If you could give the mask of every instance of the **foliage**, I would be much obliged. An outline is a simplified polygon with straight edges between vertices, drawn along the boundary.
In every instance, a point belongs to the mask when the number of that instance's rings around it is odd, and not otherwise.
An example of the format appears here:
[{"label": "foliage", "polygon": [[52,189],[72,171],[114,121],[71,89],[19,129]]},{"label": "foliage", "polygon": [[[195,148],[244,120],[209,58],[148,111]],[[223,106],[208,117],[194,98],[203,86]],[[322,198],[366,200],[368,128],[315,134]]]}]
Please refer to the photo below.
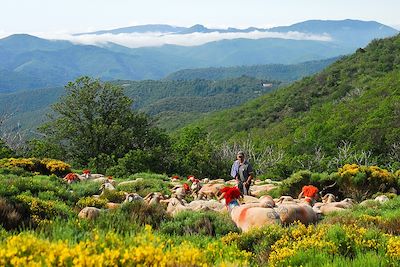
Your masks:
[{"label": "foliage", "polygon": [[15,153],[14,152],[14,151],[7,146],[4,142],[4,141],[0,139],[0,159],[4,158],[8,158],[13,157]]},{"label": "foliage", "polygon": [[221,236],[229,233],[230,232],[239,232],[237,228],[230,218],[223,214],[222,215],[215,212],[209,211],[211,212],[182,212],[177,215],[171,221],[163,222],[160,227],[160,231],[163,233],[173,235],[200,235],[217,236]]},{"label": "foliage", "polygon": [[163,195],[171,193],[167,184],[159,179],[154,179],[150,178],[148,179],[139,179],[134,182],[127,184],[119,185],[118,184],[116,188],[121,191],[129,192],[133,192],[137,193],[142,196],[146,196],[148,194],[152,192],[161,192]]},{"label": "foliage", "polygon": [[5,168],[21,168],[27,171],[35,173],[46,174],[54,174],[60,176],[64,175],[70,171],[71,166],[63,161],[45,158],[44,159],[30,158],[6,158],[1,160],[0,161],[0,167]]},{"label": "foliage", "polygon": [[[74,82],[70,82],[65,88],[67,93],[60,100],[52,106],[54,113],[49,115],[54,118],[40,129],[46,134],[46,140],[60,146],[66,153],[65,157],[79,164],[87,164],[89,159],[93,159],[101,155],[107,155],[111,157],[121,157],[130,150],[141,150],[158,146],[160,136],[159,132],[152,128],[146,116],[132,111],[131,107],[132,103],[131,99],[124,95],[122,87],[116,86],[109,83],[105,83],[86,77],[81,77]],[[101,169],[101,162],[95,161],[96,169]]]},{"label": "foliage", "polygon": [[107,168],[107,173],[117,177],[127,177],[133,174],[141,172],[169,172],[171,168],[171,162],[169,158],[167,145],[163,147],[159,146],[150,149],[142,150],[131,150],[121,158],[118,159],[118,163],[114,166],[108,169]]},{"label": "foliage", "polygon": [[62,182],[62,180],[55,176],[36,176],[20,177],[12,175],[5,176],[0,176],[1,181],[0,186],[0,196],[6,197],[11,199],[16,196],[26,192],[33,196],[39,196],[39,192],[48,191],[54,192],[54,195],[58,200],[63,201],[70,203],[74,202],[74,196],[69,193],[66,184]]},{"label": "foliage", "polygon": [[105,199],[111,202],[118,203],[120,203],[124,201],[126,197],[124,192],[116,190],[104,190],[103,194],[100,197]]},{"label": "foliage", "polygon": [[385,169],[382,169],[376,166],[365,166],[354,164],[347,164],[342,167],[344,168],[339,168],[338,172],[339,176],[338,182],[341,188],[341,191],[347,196],[358,200],[372,196],[376,192],[383,192],[388,189],[392,187],[397,187],[397,182],[394,175]]},{"label": "foliage", "polygon": [[65,152],[61,146],[53,142],[46,140],[32,139],[27,142],[28,150],[27,155],[28,153],[30,157],[41,158],[54,158],[59,159],[63,158]]},{"label": "foliage", "polygon": [[329,173],[314,173],[310,171],[299,171],[293,174],[282,182],[278,188],[271,192],[274,196],[289,195],[297,197],[304,185],[312,184],[318,187],[321,194],[332,193],[341,198],[346,196],[358,201],[371,197],[378,192],[385,192],[392,188],[398,188],[398,180],[394,174],[384,169],[382,169],[376,166],[366,166],[354,164],[346,164],[336,172]]},{"label": "foliage", "polygon": [[32,196],[28,194],[21,194],[15,197],[16,202],[22,204],[25,214],[29,214],[30,219],[30,223],[34,226],[41,224],[46,223],[50,220],[57,217],[63,218],[67,218],[67,217],[72,215],[72,211],[70,207],[69,207],[64,203],[60,201],[54,200],[42,200],[36,197]]},{"label": "foliage", "polygon": [[400,196],[382,204],[378,202],[374,201],[369,202],[362,205],[358,205],[353,208],[349,210],[344,211],[339,214],[326,215],[322,222],[328,224],[355,225],[361,227],[368,228],[372,227],[377,228],[381,231],[388,234],[399,235],[400,231],[399,224],[400,226]]},{"label": "foliage", "polygon": [[225,162],[218,156],[217,146],[208,138],[208,134],[203,128],[197,127],[188,127],[183,129],[177,137],[173,145],[175,173],[179,173],[186,176],[190,175],[194,175],[197,177],[207,177],[211,178],[220,177],[227,177],[227,169],[231,167]]},{"label": "foliage", "polygon": [[83,181],[79,183],[73,183],[69,185],[69,187],[72,191],[71,193],[74,197],[78,198],[90,196],[95,195],[99,193],[99,189],[100,187],[99,183],[97,183],[90,181]]},{"label": "foliage", "polygon": [[254,77],[265,80],[276,80],[288,82],[297,80],[303,77],[308,76],[321,70],[336,61],[339,58],[331,58],[324,60],[310,61],[297,64],[288,65],[278,64],[259,65],[249,66],[243,66],[211,68],[203,68],[180,70],[169,75],[164,79],[171,80],[194,80],[198,79],[217,80],[229,79],[243,76]]},{"label": "foliage", "polygon": [[106,204],[109,202],[108,199],[104,198],[98,198],[94,197],[90,196],[92,197],[84,197],[80,198],[76,204],[77,207],[81,209],[82,209],[85,207],[92,207],[101,208],[105,208]]},{"label": "foliage", "polygon": [[157,228],[160,226],[161,222],[167,220],[169,217],[166,212],[164,208],[160,205],[147,205],[146,203],[138,201],[128,203],[124,203],[121,208],[121,212],[126,215],[126,216],[130,221],[142,226],[146,225],[150,225],[155,228]]},{"label": "foliage", "polygon": [[125,265],[134,266],[139,265],[148,266],[152,265],[173,266],[187,266],[204,265],[223,266],[231,264],[236,265],[242,264],[246,266],[249,262],[250,254],[243,251],[239,251],[234,247],[226,246],[217,241],[212,242],[204,249],[191,242],[185,242],[178,244],[170,240],[166,240],[154,233],[148,225],[145,230],[128,237],[122,237],[115,232],[111,232],[100,234],[94,230],[91,234],[91,238],[77,243],[70,244],[66,241],[51,241],[37,237],[29,233],[8,237],[0,246],[0,265],[19,265],[24,266],[43,265],[53,266],[56,265],[85,265],[89,266],[102,265],[108,265],[112,266]]}]

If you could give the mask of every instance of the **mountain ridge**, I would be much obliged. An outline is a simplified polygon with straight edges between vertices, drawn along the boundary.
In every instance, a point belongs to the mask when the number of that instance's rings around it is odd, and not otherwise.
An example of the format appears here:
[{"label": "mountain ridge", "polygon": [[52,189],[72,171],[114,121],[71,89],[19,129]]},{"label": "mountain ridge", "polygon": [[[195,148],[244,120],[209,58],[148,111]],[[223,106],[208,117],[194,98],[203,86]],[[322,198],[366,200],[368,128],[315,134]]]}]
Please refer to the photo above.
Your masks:
[{"label": "mountain ridge", "polygon": [[[343,30],[336,34],[345,42],[322,41],[316,40],[300,40],[276,38],[267,38],[251,39],[242,37],[229,40],[219,40],[200,45],[187,46],[177,45],[167,45],[156,47],[129,48],[115,43],[106,43],[101,46],[74,44],[68,41],[56,40],[48,40],[32,36],[20,34],[0,39],[0,93],[29,89],[60,86],[79,76],[86,75],[106,80],[122,79],[129,80],[160,79],[175,71],[191,68],[224,67],[243,65],[270,64],[293,64],[313,60],[319,60],[347,54],[367,44],[370,40],[396,33],[394,29],[390,32],[377,30],[381,24],[358,21],[345,21],[341,23],[367,25],[371,34],[358,34],[352,31]],[[209,31],[202,25],[194,25],[189,31]],[[318,21],[317,25],[330,23]],[[304,24],[316,24],[315,20]],[[231,32],[238,29],[231,28]]]}]

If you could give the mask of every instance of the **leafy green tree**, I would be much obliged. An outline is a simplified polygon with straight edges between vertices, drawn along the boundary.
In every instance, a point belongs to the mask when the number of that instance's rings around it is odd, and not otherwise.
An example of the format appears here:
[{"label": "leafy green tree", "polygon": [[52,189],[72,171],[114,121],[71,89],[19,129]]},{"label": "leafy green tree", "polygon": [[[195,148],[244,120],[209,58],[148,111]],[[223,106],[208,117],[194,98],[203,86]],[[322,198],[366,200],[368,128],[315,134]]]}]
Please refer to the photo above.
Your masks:
[{"label": "leafy green tree", "polygon": [[173,150],[175,157],[175,164],[176,172],[185,175],[195,175],[199,177],[208,177],[212,178],[225,177],[230,171],[229,167],[219,156],[218,147],[210,140],[207,132],[203,128],[197,127],[187,127],[180,132],[173,144]]},{"label": "leafy green tree", "polygon": [[[52,120],[39,129],[46,134],[46,139],[51,142],[61,147],[65,152],[65,159],[70,160],[78,164],[87,164],[88,161],[106,155],[111,158],[121,158],[131,150],[144,150],[156,146],[160,144],[164,145],[169,142],[163,139],[167,138],[160,134],[158,130],[154,129],[146,115],[134,112],[132,109],[132,99],[124,95],[123,88],[110,83],[106,83],[87,77],[80,77],[75,82],[71,82],[65,87],[66,93],[60,100],[60,101],[52,106],[54,112],[50,116]],[[103,162],[100,160],[94,160],[94,162]]]}]

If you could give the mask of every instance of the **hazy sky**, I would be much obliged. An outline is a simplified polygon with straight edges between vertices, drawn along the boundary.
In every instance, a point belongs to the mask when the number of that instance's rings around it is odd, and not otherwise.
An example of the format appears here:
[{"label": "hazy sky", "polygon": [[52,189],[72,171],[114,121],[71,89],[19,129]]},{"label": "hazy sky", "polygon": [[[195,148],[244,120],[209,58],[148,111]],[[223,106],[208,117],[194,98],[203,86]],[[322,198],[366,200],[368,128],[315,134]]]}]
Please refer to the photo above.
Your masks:
[{"label": "hazy sky", "polygon": [[331,19],[335,20],[347,18],[365,20],[374,20],[400,29],[400,0],[394,0],[139,0],[0,0],[0,35],[15,33],[60,32],[65,33],[81,32],[130,26],[142,24],[153,24],[160,23],[181,26],[190,26],[198,23],[211,27],[225,27],[229,26],[243,28],[251,26],[264,27],[270,27],[280,25],[288,25],[298,22],[311,19]]}]

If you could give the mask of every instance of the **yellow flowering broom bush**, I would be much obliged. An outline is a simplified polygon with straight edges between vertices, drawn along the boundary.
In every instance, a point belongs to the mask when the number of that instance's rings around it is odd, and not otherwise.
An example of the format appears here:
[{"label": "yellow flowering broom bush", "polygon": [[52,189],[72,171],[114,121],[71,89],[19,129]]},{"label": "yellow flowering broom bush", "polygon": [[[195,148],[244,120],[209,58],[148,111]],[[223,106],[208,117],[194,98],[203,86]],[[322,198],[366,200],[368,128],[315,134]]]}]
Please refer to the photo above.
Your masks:
[{"label": "yellow flowering broom bush", "polygon": [[9,158],[7,159],[2,159],[0,162],[0,167],[5,168],[14,168],[16,167],[21,168],[27,171],[40,173],[41,174],[55,174],[59,176],[65,175],[67,173],[71,171],[71,166],[68,164],[62,161],[52,159],[22,158]]},{"label": "yellow flowering broom bush", "polygon": [[394,174],[385,169],[380,168],[376,166],[366,166],[354,164],[346,164],[341,168],[339,168],[338,173],[339,179],[338,181],[341,189],[345,195],[359,200],[370,197],[373,194],[380,191],[389,189],[391,187],[397,187],[397,182]]},{"label": "yellow flowering broom bush", "polygon": [[326,252],[330,254],[337,254],[337,248],[335,244],[331,241],[325,240],[324,235],[325,237],[328,227],[326,226],[316,227],[312,225],[307,227],[302,224],[297,224],[299,225],[292,226],[286,234],[271,246],[271,252],[269,256],[269,262],[271,266],[286,266],[290,265],[290,261],[293,256],[298,253],[302,253],[308,250],[314,250],[320,252]]},{"label": "yellow flowering broom bush", "polygon": [[333,225],[321,224],[317,226],[311,225],[307,227],[301,224],[290,226],[284,235],[271,246],[268,262],[270,266],[291,266],[306,265],[315,261],[311,258],[317,259],[318,258],[324,261],[331,261],[335,257],[340,257],[350,258],[359,257],[363,255],[380,255],[384,261],[390,264],[400,258],[400,238],[396,236],[385,234],[373,228],[369,229],[355,225]]},{"label": "yellow flowering broom bush", "polygon": [[0,266],[10,265],[17,266],[217,266],[228,266],[248,265],[251,253],[240,251],[235,247],[229,247],[217,241],[211,243],[205,248],[201,248],[190,242],[183,242],[180,244],[175,244],[171,239],[167,240],[160,236],[155,235],[150,227],[146,226],[144,231],[133,236],[123,237],[115,233],[111,232],[101,236],[94,230],[92,238],[75,244],[71,244],[66,241],[51,241],[40,238],[30,233],[22,233],[18,235],[8,237],[0,245]]},{"label": "yellow flowering broom bush", "polygon": [[393,236],[395,237],[390,237],[387,243],[387,255],[394,260],[400,261],[400,236]]}]

